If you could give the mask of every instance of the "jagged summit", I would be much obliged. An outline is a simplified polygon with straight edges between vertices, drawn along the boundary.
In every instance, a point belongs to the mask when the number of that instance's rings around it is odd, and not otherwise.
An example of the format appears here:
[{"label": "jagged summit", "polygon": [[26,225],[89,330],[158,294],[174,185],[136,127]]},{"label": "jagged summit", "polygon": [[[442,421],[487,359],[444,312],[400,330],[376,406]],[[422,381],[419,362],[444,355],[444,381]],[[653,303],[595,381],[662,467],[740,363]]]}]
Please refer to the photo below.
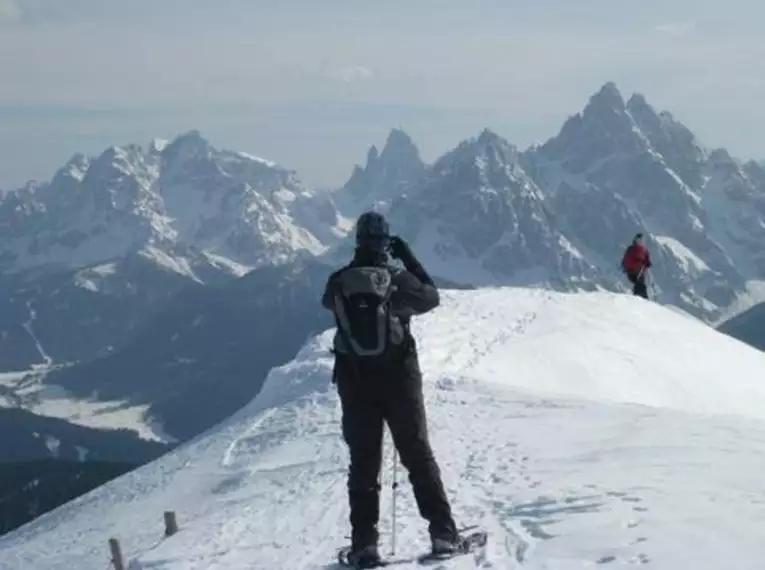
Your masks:
[{"label": "jagged summit", "polygon": [[445,154],[436,164],[446,161],[453,160],[457,157],[463,156],[468,157],[475,156],[498,161],[509,164],[515,163],[518,158],[518,149],[497,133],[487,128],[485,128],[478,136],[463,141],[452,151]]},{"label": "jagged summit", "polygon": [[560,217],[566,236],[590,250],[589,260],[595,252],[604,259],[618,258],[624,237],[641,228],[649,234],[652,248],[661,258],[653,273],[668,302],[676,303],[695,314],[718,315],[743,291],[747,280],[765,278],[765,256],[756,252],[755,241],[765,239],[765,210],[758,206],[765,190],[754,169],[742,165],[726,152],[706,149],[689,129],[666,111],[657,111],[642,94],[634,94],[625,102],[613,83],[608,83],[589,99],[583,112],[569,118],[559,133],[544,144],[524,152],[523,163],[545,194],[551,197],[550,206]]},{"label": "jagged summit", "polygon": [[503,144],[507,143],[507,141],[488,127],[483,129],[477,138],[477,141],[482,144],[487,144],[496,143]]},{"label": "jagged summit", "polygon": [[565,239],[556,228],[542,191],[520,164],[517,149],[491,130],[486,129],[476,137],[466,140],[437,160],[410,194],[409,198],[390,211],[392,224],[405,236],[413,242],[435,274],[457,283],[477,285],[504,283],[542,284],[563,283],[563,271],[536,271],[541,267],[565,267],[573,275],[583,276],[592,274],[592,268],[581,262],[581,256]]},{"label": "jagged summit", "polygon": [[390,132],[386,140],[385,147],[390,150],[395,149],[405,149],[411,151],[418,152],[412,139],[402,128],[393,128]]},{"label": "jagged summit", "polygon": [[583,173],[591,156],[606,157],[616,148],[627,153],[639,152],[645,146],[645,142],[638,136],[633,128],[634,122],[627,111],[624,99],[614,83],[608,82],[601,89],[590,97],[583,111],[568,118],[557,135],[540,146],[537,152],[554,160],[560,159],[564,154],[568,155],[567,160],[569,169],[578,173]]},{"label": "jagged summit", "polygon": [[9,271],[50,264],[76,267],[108,260],[148,246],[160,244],[168,258],[174,258],[179,247],[194,247],[245,267],[289,260],[298,252],[320,253],[326,246],[293,217],[291,210],[299,195],[305,199],[306,190],[294,173],[266,160],[246,154],[216,149],[196,129],[179,135],[164,145],[151,144],[145,149],[137,145],[111,146],[92,159],[77,154],[46,183],[17,194],[29,202],[25,212],[14,208],[6,196],[0,206],[0,266]]},{"label": "jagged summit", "polygon": [[[380,154],[376,146],[372,145],[369,150],[367,156],[367,165],[368,165],[377,161],[380,155]],[[355,165],[355,169],[363,171],[363,168],[358,165]]]},{"label": "jagged summit", "polygon": [[585,114],[590,110],[598,110],[607,109],[619,111],[625,109],[625,100],[615,82],[608,81],[599,90],[590,97],[587,107],[585,109]]},{"label": "jagged summit", "polygon": [[216,149],[195,129],[166,141],[151,143],[147,152],[135,146],[114,147],[94,158],[75,156],[46,184],[34,184],[6,196],[0,209],[0,265],[5,268],[67,261],[76,264],[115,255],[149,242],[188,244],[245,268],[292,259],[296,253],[315,254],[343,239],[361,210],[372,209],[389,213],[441,266],[439,270],[471,283],[503,282],[534,274],[530,281],[565,287],[615,287],[624,281],[612,264],[620,256],[625,238],[645,230],[660,260],[653,275],[664,298],[706,318],[714,318],[746,290],[748,280],[765,279],[765,254],[759,246],[765,239],[765,169],[756,162],[741,163],[724,150],[707,149],[672,113],[655,108],[641,92],[626,96],[609,80],[583,102],[583,110],[571,116],[554,137],[523,152],[488,127],[425,166],[415,142],[401,127],[390,130],[383,145],[372,145],[343,188],[322,194],[305,189],[296,173],[268,160],[245,153]]},{"label": "jagged summit", "polygon": [[354,218],[362,211],[368,209],[387,210],[392,202],[411,188],[424,173],[425,167],[417,147],[407,133],[400,129],[391,129],[381,153],[374,144],[367,153],[367,160],[364,166],[356,165],[347,183],[335,193],[334,200],[343,214],[349,218]]},{"label": "jagged summit", "polygon": [[214,150],[211,144],[203,137],[199,131],[193,130],[176,137],[165,146],[160,153],[161,158],[168,167],[175,169],[183,169],[188,166],[192,166],[197,168],[206,163],[214,162]]}]

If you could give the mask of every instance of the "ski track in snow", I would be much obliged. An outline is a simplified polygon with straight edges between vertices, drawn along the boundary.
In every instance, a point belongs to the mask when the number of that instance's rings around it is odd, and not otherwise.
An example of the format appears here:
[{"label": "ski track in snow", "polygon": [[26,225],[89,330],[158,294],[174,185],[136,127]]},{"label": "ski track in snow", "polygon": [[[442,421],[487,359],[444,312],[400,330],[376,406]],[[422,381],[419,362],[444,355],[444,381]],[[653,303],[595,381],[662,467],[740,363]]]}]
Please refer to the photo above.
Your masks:
[{"label": "ski track in snow", "polygon": [[[481,524],[490,534],[486,552],[428,566],[446,570],[481,568],[548,570],[639,568],[677,570],[761,569],[762,552],[761,522],[765,519],[765,486],[761,479],[765,461],[765,387],[759,386],[765,355],[685,317],[637,299],[604,294],[566,296],[547,292],[489,290],[445,294],[444,307],[416,323],[432,442],[459,525]],[[105,570],[108,536],[119,536],[131,570],[337,570],[336,550],[347,543],[346,448],[341,438],[339,401],[330,380],[332,363],[329,351],[331,331],[309,342],[294,361],[272,371],[260,395],[226,422],[148,466],[127,475],[0,539],[0,568]],[[420,568],[411,560],[428,549],[426,523],[419,516],[404,469],[398,468],[396,569]],[[388,555],[391,537],[392,447],[386,432],[381,501],[381,551]],[[160,539],[162,510],[177,510],[181,532],[170,539]],[[718,375],[717,360],[728,370],[728,377]],[[610,387],[592,378],[607,375]]]},{"label": "ski track in snow", "polygon": [[29,318],[23,325],[25,329],[35,343],[37,349],[43,361],[43,366],[50,367],[53,362],[52,358],[48,355],[39,339],[36,335],[33,328],[33,324],[36,319],[36,312],[32,306],[31,301],[27,301],[27,306],[29,314]]}]

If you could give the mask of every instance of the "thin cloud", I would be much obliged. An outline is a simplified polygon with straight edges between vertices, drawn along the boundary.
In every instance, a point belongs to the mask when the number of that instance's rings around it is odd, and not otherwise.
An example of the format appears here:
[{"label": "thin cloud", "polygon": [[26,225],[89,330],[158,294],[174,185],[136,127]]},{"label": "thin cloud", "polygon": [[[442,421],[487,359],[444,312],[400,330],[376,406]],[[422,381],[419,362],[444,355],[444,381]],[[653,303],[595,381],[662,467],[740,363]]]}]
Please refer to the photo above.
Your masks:
[{"label": "thin cloud", "polygon": [[654,31],[673,36],[681,36],[689,34],[695,30],[695,22],[678,22],[676,23],[668,23],[660,24],[654,27]]},{"label": "thin cloud", "polygon": [[333,78],[346,83],[355,83],[369,80],[374,77],[374,73],[369,68],[362,65],[352,65],[336,69],[331,71],[329,75]]},{"label": "thin cloud", "polygon": [[97,151],[106,144],[139,141],[197,128],[229,148],[258,148],[310,177],[313,171],[324,185],[330,175],[341,184],[356,150],[385,137],[391,124],[404,126],[431,156],[490,125],[521,145],[551,136],[605,81],[614,80],[624,93],[643,92],[655,106],[679,112],[703,140],[730,147],[737,155],[761,155],[755,133],[765,131],[765,79],[752,71],[765,59],[765,45],[758,24],[765,15],[765,3],[748,0],[682,0],[649,0],[621,5],[608,0],[590,0],[592,10],[582,12],[568,0],[516,3],[499,0],[393,0],[361,3],[342,0],[263,2],[235,0],[0,0],[0,186],[11,187],[26,178],[44,176],[76,150]]}]

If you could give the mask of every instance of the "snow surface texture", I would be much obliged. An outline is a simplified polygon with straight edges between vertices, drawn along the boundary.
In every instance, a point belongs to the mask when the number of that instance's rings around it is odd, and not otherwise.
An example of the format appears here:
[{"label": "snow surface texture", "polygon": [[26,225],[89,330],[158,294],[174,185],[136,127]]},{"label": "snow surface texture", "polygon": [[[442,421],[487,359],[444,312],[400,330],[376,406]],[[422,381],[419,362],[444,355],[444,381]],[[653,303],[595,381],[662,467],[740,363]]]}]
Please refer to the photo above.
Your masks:
[{"label": "snow surface texture", "polygon": [[[760,570],[763,553],[761,523],[765,514],[761,474],[765,465],[765,355],[694,320],[642,299],[603,293],[568,295],[535,290],[488,290],[446,293],[442,307],[416,322],[432,440],[459,523],[484,525],[491,533],[485,557],[453,559],[440,568],[519,568],[560,570],[622,567]],[[338,399],[330,380],[332,360],[328,352],[332,330],[308,342],[294,361],[272,371],[260,395],[228,421],[160,459],[102,487],[0,539],[1,570],[70,568],[102,570],[108,566],[107,537],[119,536],[131,570],[332,569],[337,547],[347,543],[346,448],[340,436]],[[405,474],[399,471],[397,557],[408,558],[427,549],[426,526],[417,513]],[[381,524],[383,552],[390,546],[392,451],[386,435]],[[177,510],[181,533],[162,540],[162,511]],[[394,567],[416,568],[412,562]]]}]

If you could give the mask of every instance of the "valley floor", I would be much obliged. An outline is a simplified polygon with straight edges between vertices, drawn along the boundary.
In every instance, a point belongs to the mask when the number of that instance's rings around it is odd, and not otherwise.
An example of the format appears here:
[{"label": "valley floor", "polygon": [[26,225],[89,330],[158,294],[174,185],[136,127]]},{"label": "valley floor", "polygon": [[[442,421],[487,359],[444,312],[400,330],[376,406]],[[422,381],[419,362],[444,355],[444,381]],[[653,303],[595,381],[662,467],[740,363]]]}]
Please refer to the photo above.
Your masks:
[{"label": "valley floor", "polygon": [[176,443],[175,438],[165,432],[159,423],[147,420],[146,413],[149,405],[132,405],[117,401],[102,401],[75,397],[59,386],[43,383],[46,367],[22,372],[0,373],[0,408],[21,408],[42,416],[66,420],[74,424],[101,429],[126,429],[135,431],[139,437],[145,440],[163,443]]}]

